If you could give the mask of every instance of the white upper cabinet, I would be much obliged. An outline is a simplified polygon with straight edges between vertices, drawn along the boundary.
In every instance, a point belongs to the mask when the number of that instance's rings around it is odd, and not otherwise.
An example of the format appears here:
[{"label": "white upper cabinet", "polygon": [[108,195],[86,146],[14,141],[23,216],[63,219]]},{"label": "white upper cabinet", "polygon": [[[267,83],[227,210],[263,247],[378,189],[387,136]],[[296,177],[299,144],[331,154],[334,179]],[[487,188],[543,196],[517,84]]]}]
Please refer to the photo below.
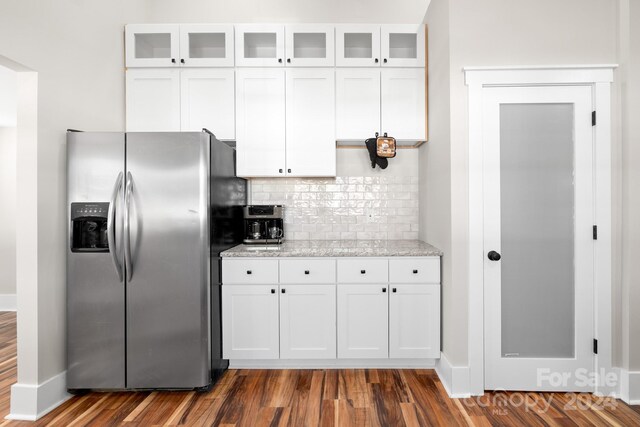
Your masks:
[{"label": "white upper cabinet", "polygon": [[374,136],[376,132],[380,132],[380,98],[380,69],[336,69],[336,139],[341,141],[348,140],[357,140],[361,141]]},{"label": "white upper cabinet", "polygon": [[381,28],[381,65],[393,67],[425,67],[425,27],[422,25],[383,25]]},{"label": "white upper cabinet", "polygon": [[220,140],[235,140],[235,94],[234,69],[217,68],[209,69],[185,69],[180,71],[181,131],[199,131],[205,128],[211,131]]},{"label": "white upper cabinet", "polygon": [[336,27],[336,66],[361,67],[372,67],[380,65],[380,25],[340,25]]},{"label": "white upper cabinet", "polygon": [[180,25],[180,64],[184,66],[195,67],[234,67],[234,32],[233,25],[190,24],[188,25]]},{"label": "white upper cabinet", "polygon": [[251,69],[236,69],[236,130],[237,172],[240,177],[256,177],[285,176],[285,69]]},{"label": "white upper cabinet", "polygon": [[177,65],[179,58],[179,25],[171,24],[135,24],[126,26],[125,34],[126,56],[126,67],[168,67]]},{"label": "white upper cabinet", "polygon": [[235,58],[237,66],[273,67],[284,66],[285,48],[284,35],[285,37],[284,25],[275,25],[245,24],[245,25],[235,25]]},{"label": "white upper cabinet", "polygon": [[126,74],[126,131],[181,131],[180,114],[180,69],[129,69]]},{"label": "white upper cabinet", "polygon": [[326,25],[292,25],[285,28],[286,66],[301,67],[333,67],[335,62],[335,56],[334,49],[335,45],[334,38],[334,26]]},{"label": "white upper cabinet", "polygon": [[400,140],[413,140],[420,141],[426,139],[425,92],[425,72],[423,68],[391,68],[381,70],[381,86],[382,90],[381,103],[381,131]]},{"label": "white upper cabinet", "polygon": [[335,69],[310,68],[312,69],[290,69],[286,71],[286,176],[336,176],[335,97]]}]

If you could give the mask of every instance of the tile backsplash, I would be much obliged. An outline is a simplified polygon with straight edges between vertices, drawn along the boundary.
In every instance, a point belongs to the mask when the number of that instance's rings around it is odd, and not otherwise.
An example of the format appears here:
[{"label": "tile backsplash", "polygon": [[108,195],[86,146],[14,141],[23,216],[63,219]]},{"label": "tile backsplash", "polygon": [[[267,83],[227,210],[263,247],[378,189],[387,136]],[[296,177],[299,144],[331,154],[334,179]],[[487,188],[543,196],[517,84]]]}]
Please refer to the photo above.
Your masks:
[{"label": "tile backsplash", "polygon": [[350,239],[367,240],[418,239],[418,175],[404,176],[385,174],[380,174],[376,176],[339,176],[335,178],[278,178],[268,179],[256,178],[250,180],[250,204],[281,204],[285,206],[285,237],[290,240],[343,240]]}]

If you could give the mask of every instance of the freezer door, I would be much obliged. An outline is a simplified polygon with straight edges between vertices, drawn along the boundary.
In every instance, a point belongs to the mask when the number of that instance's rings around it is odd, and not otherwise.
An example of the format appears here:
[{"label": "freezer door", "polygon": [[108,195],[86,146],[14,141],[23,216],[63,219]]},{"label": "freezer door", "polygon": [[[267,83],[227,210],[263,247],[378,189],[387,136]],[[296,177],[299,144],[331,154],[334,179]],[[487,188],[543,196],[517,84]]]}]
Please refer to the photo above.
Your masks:
[{"label": "freezer door", "polygon": [[127,267],[127,388],[195,388],[207,386],[210,382],[210,333],[209,328],[210,268],[208,224],[209,134],[194,133],[126,133],[126,156],[127,174],[125,194],[128,210],[125,221],[125,263]]},{"label": "freezer door", "polygon": [[[121,388],[125,387],[125,295],[124,284],[117,275],[124,262],[122,248],[122,227],[123,189],[118,185],[118,178],[124,171],[124,158],[125,142],[123,133],[88,133],[70,132],[67,136],[67,160],[68,164],[67,191],[67,220],[68,238],[66,246],[67,257],[67,385],[69,389],[96,389]],[[113,209],[110,230],[114,232],[109,244],[111,252],[71,252],[71,225],[70,210],[71,204],[80,202],[108,202]]]}]

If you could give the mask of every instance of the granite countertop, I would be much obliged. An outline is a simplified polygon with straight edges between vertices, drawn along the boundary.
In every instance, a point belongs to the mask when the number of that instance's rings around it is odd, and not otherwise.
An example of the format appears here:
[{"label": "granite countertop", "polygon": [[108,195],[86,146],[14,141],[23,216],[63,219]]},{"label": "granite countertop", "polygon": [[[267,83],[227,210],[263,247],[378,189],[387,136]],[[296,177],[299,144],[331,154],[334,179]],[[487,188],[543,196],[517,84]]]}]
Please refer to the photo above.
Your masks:
[{"label": "granite countertop", "polygon": [[380,257],[407,256],[419,257],[424,256],[443,256],[442,251],[429,244],[419,240],[313,240],[309,241],[286,241],[280,245],[248,245],[242,244],[220,253],[222,257],[357,257],[361,256]]}]

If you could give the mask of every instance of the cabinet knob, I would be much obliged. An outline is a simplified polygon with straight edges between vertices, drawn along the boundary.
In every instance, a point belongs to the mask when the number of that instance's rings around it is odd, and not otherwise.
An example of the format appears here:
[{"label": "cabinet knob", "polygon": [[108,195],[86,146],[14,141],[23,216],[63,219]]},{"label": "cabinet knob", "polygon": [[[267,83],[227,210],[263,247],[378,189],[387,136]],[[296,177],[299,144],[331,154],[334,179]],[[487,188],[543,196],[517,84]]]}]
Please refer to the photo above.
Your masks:
[{"label": "cabinet knob", "polygon": [[281,57],[280,59],[279,57],[278,62],[281,63],[283,62]]},{"label": "cabinet knob", "polygon": [[283,173],[283,169],[279,169],[279,173]]},{"label": "cabinet knob", "polygon": [[397,288],[392,288],[392,292],[395,293],[397,292]]},{"label": "cabinet knob", "polygon": [[361,274],[365,274],[366,272],[366,270],[361,270],[360,272]]},{"label": "cabinet knob", "polygon": [[[183,64],[185,64],[185,60],[183,59],[182,59],[179,61]],[[385,61],[386,63],[386,60]]]},{"label": "cabinet knob", "polygon": [[380,62],[379,61],[378,58],[375,58],[374,61],[376,63]]},{"label": "cabinet knob", "polygon": [[251,270],[247,270],[246,273],[247,275],[251,275],[252,273],[252,271]]},{"label": "cabinet knob", "polygon": [[284,294],[286,293],[286,291],[283,287],[283,289],[281,289],[281,293]]},{"label": "cabinet knob", "polygon": [[290,169],[288,169],[287,172],[290,173],[293,171]]},{"label": "cabinet knob", "polygon": [[497,252],[492,250],[488,254],[488,259],[492,261],[498,261],[501,259],[501,255]]},{"label": "cabinet knob", "polygon": [[291,59],[289,57],[287,60],[287,63],[291,63]]},{"label": "cabinet knob", "polygon": [[417,274],[418,272],[417,268],[416,270],[415,268],[413,271],[413,274]]},{"label": "cabinet knob", "polygon": [[385,293],[386,293],[387,289],[386,288],[382,288],[382,292]]},{"label": "cabinet knob", "polygon": [[175,64],[176,63],[176,59],[175,58],[171,58],[171,62]]},{"label": "cabinet knob", "polygon": [[271,294],[275,294],[275,289],[271,289]]},{"label": "cabinet knob", "polygon": [[385,59],[384,57],[383,62],[383,63],[387,63],[388,62],[386,57]]},{"label": "cabinet knob", "polygon": [[305,270],[304,273],[305,275],[309,275],[310,273],[310,271],[309,270]]}]

